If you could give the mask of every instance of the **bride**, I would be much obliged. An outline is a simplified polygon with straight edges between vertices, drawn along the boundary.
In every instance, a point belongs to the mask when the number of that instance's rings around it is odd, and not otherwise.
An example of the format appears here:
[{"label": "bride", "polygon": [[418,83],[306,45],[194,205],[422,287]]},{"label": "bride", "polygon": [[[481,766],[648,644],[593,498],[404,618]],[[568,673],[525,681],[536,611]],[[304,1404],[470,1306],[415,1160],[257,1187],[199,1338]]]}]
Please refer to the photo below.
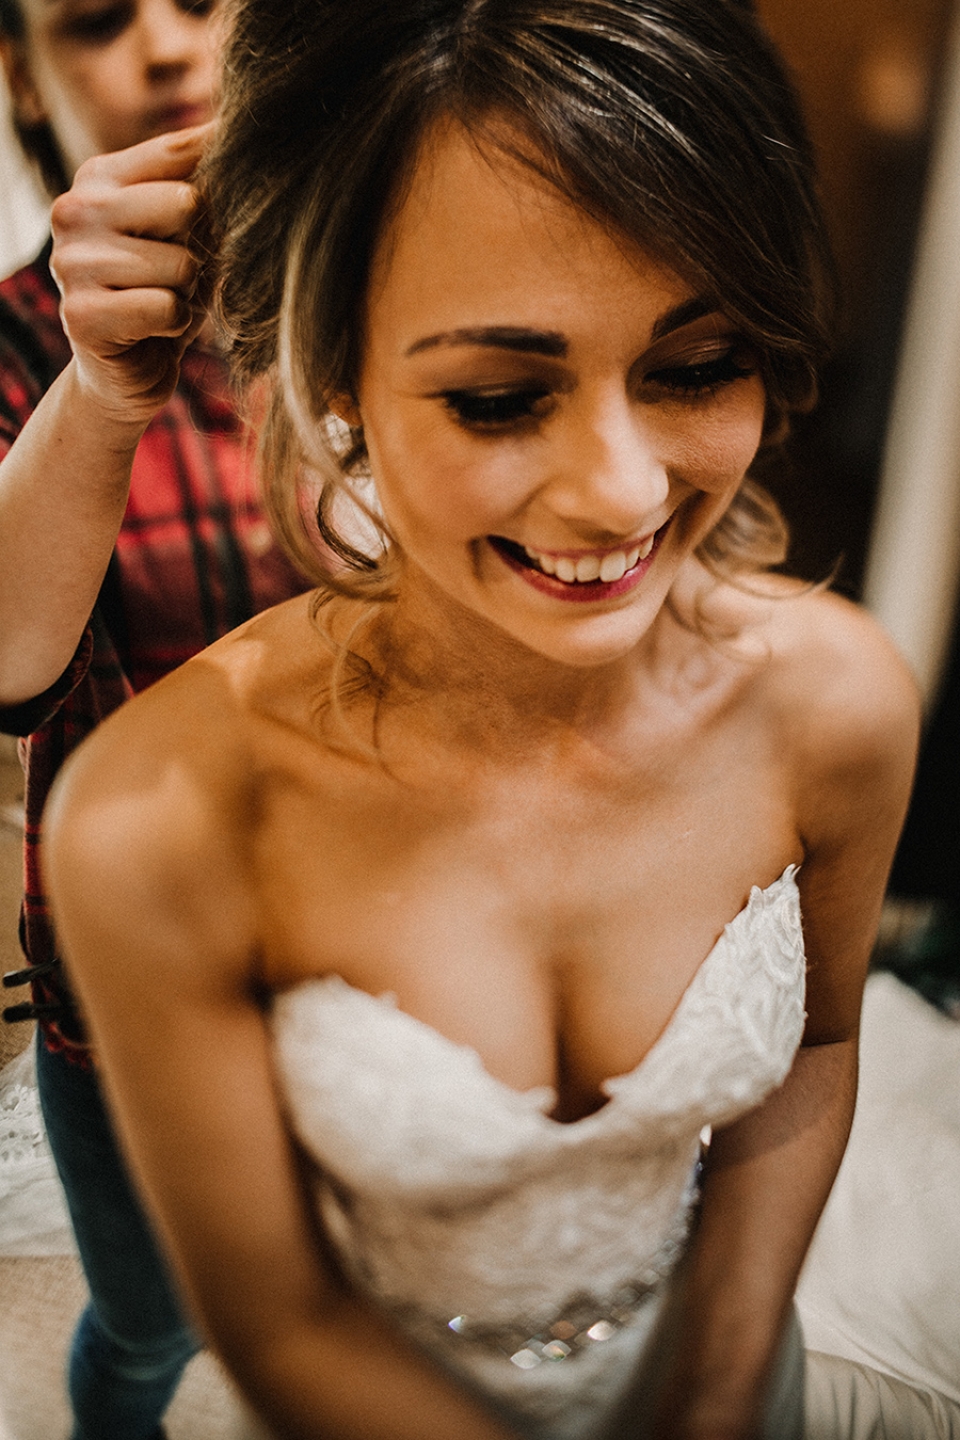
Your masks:
[{"label": "bride", "polygon": [[[259,0],[240,0],[226,62],[224,116],[202,183],[221,234],[220,302],[242,378],[265,377],[273,393],[263,457],[275,518],[318,588],[252,621],[119,711],[69,764],[50,811],[46,859],[57,922],[123,1136],[197,1317],[252,1402],[277,1436],[375,1440],[794,1437],[801,1433],[803,1355],[791,1304],[797,1274],[841,1157],[854,1104],[861,988],[912,771],[917,701],[900,663],[870,618],[845,601],[770,572],[783,556],[780,519],[747,472],[812,396],[825,325],[823,240],[806,142],[789,87],[747,4],[728,0],[436,0],[412,7],[300,0],[279,19]],[[124,354],[98,353],[103,386],[122,384]],[[312,483],[320,486],[319,528],[304,521]]]}]

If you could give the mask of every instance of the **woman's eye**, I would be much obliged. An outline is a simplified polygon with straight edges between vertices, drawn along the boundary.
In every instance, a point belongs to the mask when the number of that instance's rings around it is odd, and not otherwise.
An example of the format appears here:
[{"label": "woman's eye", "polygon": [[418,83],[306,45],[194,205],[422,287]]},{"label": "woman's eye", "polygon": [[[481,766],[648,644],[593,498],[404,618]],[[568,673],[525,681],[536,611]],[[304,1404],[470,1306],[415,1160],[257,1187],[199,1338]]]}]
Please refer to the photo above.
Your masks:
[{"label": "woman's eye", "polygon": [[467,427],[483,429],[503,428],[527,420],[539,417],[544,411],[544,402],[551,392],[545,387],[519,389],[455,390],[442,392],[441,398],[458,423]]},{"label": "woman's eye", "polygon": [[757,367],[744,347],[735,347],[716,357],[682,365],[663,367],[646,375],[645,382],[683,396],[695,398],[709,394],[731,383],[755,375]]},{"label": "woman's eye", "polygon": [[70,37],[93,44],[105,44],[120,35],[133,18],[133,10],[129,4],[119,4],[103,8],[77,12],[67,19],[64,26],[65,31]]}]

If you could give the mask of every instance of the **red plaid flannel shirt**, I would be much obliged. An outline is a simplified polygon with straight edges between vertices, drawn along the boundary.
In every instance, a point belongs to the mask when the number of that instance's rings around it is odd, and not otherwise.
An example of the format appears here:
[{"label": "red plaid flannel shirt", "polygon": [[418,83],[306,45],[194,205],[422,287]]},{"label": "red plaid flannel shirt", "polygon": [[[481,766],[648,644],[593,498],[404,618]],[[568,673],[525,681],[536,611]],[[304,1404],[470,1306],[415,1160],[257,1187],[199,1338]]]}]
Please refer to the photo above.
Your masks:
[{"label": "red plaid flannel shirt", "polygon": [[[20,736],[26,776],[23,904],[20,925],[21,944],[30,966],[56,965],[33,982],[33,998],[48,1044],[87,1064],[83,1028],[61,966],[39,868],[39,838],[42,811],[54,777],[68,755],[100,721],[130,697],[257,612],[304,589],[305,583],[273,542],[253,487],[249,434],[242,427],[231,402],[224,361],[196,345],[185,354],[177,391],[146,431],[137,452],[127,510],[99,600],[70,666],[48,692],[20,706],[0,711],[0,731]],[[59,295],[49,273],[49,245],[33,264],[0,283],[0,457],[5,454],[47,388],[71,358],[59,317]]]}]

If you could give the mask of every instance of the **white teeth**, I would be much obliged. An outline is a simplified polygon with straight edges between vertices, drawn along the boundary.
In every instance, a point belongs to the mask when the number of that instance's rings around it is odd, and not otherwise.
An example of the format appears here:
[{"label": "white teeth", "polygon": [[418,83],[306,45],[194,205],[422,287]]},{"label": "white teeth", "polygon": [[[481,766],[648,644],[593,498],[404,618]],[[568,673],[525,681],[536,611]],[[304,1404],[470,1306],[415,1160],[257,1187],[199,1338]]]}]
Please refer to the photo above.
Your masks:
[{"label": "white teeth", "polygon": [[524,547],[526,555],[541,571],[566,583],[588,583],[598,580],[608,584],[619,580],[641,560],[646,559],[651,553],[655,538],[652,534],[648,539],[628,551],[620,550],[609,553],[602,557],[595,555],[585,555],[575,560],[566,556],[556,557]]},{"label": "white teeth", "polygon": [[596,555],[582,557],[576,562],[575,571],[577,581],[583,583],[594,581],[599,577],[601,570],[601,561]]},{"label": "white teeth", "polygon": [[527,546],[523,546],[525,552],[529,559],[533,561],[535,565],[545,573],[552,576],[556,574],[556,561],[550,556],[534,550]]},{"label": "white teeth", "polygon": [[605,583],[610,583],[620,580],[627,569],[627,557],[624,551],[620,550],[611,553],[604,556],[600,566],[600,579]]}]

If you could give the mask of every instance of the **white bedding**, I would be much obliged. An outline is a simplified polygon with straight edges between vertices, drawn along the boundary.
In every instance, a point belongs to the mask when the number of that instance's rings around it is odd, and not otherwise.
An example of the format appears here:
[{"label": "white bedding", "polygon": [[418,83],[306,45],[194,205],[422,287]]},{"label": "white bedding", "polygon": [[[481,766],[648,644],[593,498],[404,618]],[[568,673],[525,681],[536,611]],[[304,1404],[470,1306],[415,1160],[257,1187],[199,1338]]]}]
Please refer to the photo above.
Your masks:
[{"label": "white bedding", "polygon": [[960,1440],[960,1409],[954,1402],[928,1390],[916,1388],[867,1366],[837,1356],[808,1352],[806,1392],[805,1440]]},{"label": "white bedding", "polygon": [[[889,974],[878,973],[868,980],[863,1017],[860,1090],[854,1125],[845,1158],[810,1251],[797,1296],[808,1350],[840,1358],[831,1363],[811,1355],[808,1395],[813,1440],[882,1438],[888,1440],[960,1439],[960,1024],[949,1020]],[[880,1412],[884,1428],[871,1428],[868,1422]]]}]

